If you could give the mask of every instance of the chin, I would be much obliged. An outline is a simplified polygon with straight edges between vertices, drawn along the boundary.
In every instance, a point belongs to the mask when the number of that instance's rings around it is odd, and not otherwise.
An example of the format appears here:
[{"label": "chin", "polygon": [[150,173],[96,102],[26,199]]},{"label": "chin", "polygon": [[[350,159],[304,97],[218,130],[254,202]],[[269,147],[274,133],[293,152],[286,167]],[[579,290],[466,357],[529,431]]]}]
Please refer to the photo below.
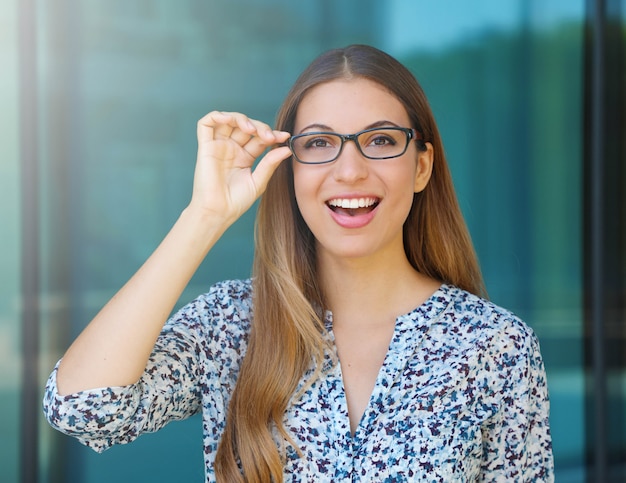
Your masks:
[{"label": "chin", "polygon": [[382,255],[385,250],[375,248],[368,244],[366,245],[359,243],[355,240],[346,239],[342,244],[322,244],[318,241],[318,255],[326,254],[328,258],[336,259],[355,260],[371,258],[378,255]]}]

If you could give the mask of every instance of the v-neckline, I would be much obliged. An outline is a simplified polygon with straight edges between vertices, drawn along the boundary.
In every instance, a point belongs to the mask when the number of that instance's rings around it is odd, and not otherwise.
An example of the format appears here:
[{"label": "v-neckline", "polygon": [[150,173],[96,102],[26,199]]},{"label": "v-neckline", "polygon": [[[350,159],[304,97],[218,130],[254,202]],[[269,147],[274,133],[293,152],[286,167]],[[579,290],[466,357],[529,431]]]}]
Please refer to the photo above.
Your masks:
[{"label": "v-neckline", "polygon": [[[329,391],[329,404],[334,414],[333,420],[337,430],[350,440],[353,445],[358,446],[367,433],[368,428],[374,423],[379,415],[384,411],[386,397],[402,373],[408,361],[419,347],[424,336],[436,321],[446,310],[450,303],[449,296],[449,287],[443,284],[433,294],[420,305],[409,312],[396,318],[393,333],[385,357],[377,375],[371,395],[353,434],[351,430],[346,393],[341,365],[335,349],[333,366],[329,368],[326,379]],[[332,329],[332,311],[326,311],[325,318],[326,328],[334,346],[334,333]]]}]

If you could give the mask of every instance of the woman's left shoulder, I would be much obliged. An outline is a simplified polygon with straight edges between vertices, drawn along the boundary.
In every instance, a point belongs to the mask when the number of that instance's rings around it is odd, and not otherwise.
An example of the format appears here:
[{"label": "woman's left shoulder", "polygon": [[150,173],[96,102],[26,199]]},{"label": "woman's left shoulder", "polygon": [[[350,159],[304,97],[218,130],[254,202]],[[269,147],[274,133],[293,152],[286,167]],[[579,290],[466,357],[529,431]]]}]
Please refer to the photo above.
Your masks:
[{"label": "woman's left shoulder", "polygon": [[510,341],[517,346],[524,345],[537,345],[537,338],[535,333],[529,325],[513,312],[477,295],[453,286],[446,286],[445,289],[450,299],[449,309],[452,320],[463,327],[467,332],[472,333],[482,339],[505,341]]}]

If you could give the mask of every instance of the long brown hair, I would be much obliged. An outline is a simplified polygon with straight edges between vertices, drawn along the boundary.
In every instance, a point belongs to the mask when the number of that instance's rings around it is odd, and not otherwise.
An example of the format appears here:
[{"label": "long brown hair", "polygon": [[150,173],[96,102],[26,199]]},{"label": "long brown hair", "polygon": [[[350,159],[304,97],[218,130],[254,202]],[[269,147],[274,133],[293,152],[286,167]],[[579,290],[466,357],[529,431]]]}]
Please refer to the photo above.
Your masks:
[{"label": "long brown hair", "polygon": [[[316,368],[308,383],[319,376],[326,347],[323,320],[324,299],[317,275],[315,241],[297,207],[294,193],[292,163],[287,159],[275,172],[261,200],[257,215],[253,289],[253,320],[248,347],[229,406],[225,430],[216,457],[215,469],[218,482],[283,482],[284,444],[294,444],[283,424],[284,414],[306,370]],[[434,159],[432,176],[426,188],[415,195],[412,207],[404,226],[404,246],[409,261],[418,272],[477,294],[485,295],[482,278],[471,240],[459,208],[439,133],[425,94],[413,75],[393,57],[371,46],[354,45],[324,53],[312,62],[296,81],[278,113],[276,129],[293,132],[298,106],[309,90],[316,85],[338,79],[365,78],[380,84],[403,103],[413,125],[433,147]],[[275,441],[277,435],[283,438],[283,444]]]}]

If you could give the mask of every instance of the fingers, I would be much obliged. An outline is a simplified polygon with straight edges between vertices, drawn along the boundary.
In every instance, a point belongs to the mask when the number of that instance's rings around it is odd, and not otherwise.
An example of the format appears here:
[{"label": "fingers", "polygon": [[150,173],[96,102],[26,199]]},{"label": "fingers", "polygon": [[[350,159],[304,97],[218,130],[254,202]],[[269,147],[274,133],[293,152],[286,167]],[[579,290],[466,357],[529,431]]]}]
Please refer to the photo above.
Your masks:
[{"label": "fingers", "polygon": [[283,142],[288,138],[289,134],[278,131],[274,131],[266,124],[260,121],[251,119],[240,113],[213,111],[202,118],[198,123],[198,138],[199,142],[213,140],[225,140],[230,139],[243,147],[252,142],[249,151],[257,151],[262,145],[263,147],[257,155],[266,147],[273,144]]},{"label": "fingers", "polygon": [[[269,146],[267,141],[262,139],[258,137],[252,137],[246,144],[242,146],[245,151],[253,158],[255,159],[262,154],[265,149]],[[274,140],[271,145],[280,144],[284,142],[288,139],[289,135],[288,133],[283,133],[279,131],[272,131]]]},{"label": "fingers", "polygon": [[[195,179],[218,183],[209,191],[221,190],[229,195],[225,196],[233,206],[247,206],[263,193],[272,175],[281,162],[291,155],[289,147],[283,145],[291,134],[287,132],[274,130],[266,124],[239,113],[213,111],[198,121],[198,165]],[[262,158],[253,170],[254,161],[261,156],[268,147],[272,147]],[[202,188],[199,180],[197,185]]]}]

